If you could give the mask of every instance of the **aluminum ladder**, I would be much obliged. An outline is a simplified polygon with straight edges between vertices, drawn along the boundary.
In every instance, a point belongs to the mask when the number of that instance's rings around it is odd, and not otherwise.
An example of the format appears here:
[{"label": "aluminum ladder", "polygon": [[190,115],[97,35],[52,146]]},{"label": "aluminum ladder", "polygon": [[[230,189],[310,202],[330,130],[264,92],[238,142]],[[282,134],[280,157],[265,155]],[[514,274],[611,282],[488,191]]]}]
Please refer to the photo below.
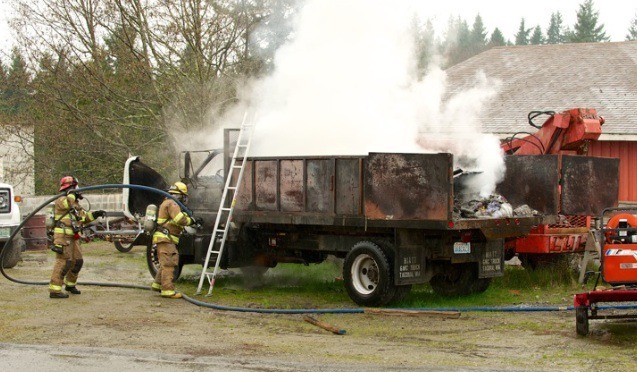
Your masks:
[{"label": "aluminum ladder", "polygon": [[[207,296],[211,295],[214,287],[216,275],[217,275],[228,234],[236,201],[244,170],[247,157],[251,143],[254,129],[254,125],[252,121],[248,121],[247,111],[244,115],[229,168],[228,173],[212,233],[204,264],[196,293],[197,295],[201,294],[204,278],[207,278],[210,286]],[[212,272],[208,272],[208,265],[213,254],[215,257],[215,265]],[[232,193],[232,200],[229,206],[225,203],[230,193]],[[234,178],[235,170],[239,170],[238,177]]]}]

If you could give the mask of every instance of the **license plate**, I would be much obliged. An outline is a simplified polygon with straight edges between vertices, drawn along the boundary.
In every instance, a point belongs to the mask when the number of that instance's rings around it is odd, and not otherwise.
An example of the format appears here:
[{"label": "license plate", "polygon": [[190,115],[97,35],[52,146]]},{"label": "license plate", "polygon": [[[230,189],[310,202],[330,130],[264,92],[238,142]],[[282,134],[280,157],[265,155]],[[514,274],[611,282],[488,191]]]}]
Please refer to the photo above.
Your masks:
[{"label": "license plate", "polygon": [[11,234],[10,228],[8,227],[0,227],[0,238],[8,238]]},{"label": "license plate", "polygon": [[469,242],[455,242],[454,245],[454,254],[464,254],[471,253],[471,249],[470,244]]}]

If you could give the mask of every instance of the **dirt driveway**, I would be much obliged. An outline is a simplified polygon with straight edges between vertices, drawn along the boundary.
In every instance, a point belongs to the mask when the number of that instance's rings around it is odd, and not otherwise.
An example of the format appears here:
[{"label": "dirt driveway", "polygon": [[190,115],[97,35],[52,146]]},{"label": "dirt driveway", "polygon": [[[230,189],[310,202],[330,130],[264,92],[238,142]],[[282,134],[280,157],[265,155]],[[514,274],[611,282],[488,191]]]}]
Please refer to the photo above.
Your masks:
[{"label": "dirt driveway", "polygon": [[[216,367],[227,371],[232,366],[261,370],[332,370],[441,369],[618,370],[637,370],[637,323],[591,323],[593,334],[588,338],[576,337],[574,315],[570,312],[485,313],[468,312],[455,319],[359,314],[332,314],[315,316],[320,320],[346,330],[346,335],[335,335],[302,320],[304,315],[269,315],[221,311],[198,307],[182,300],[162,300],[155,292],[130,289],[82,286],[83,294],[64,300],[50,300],[45,286],[15,284],[0,277],[0,296],[1,300],[0,342],[9,344],[51,346],[61,350],[93,350],[97,354],[148,352],[194,361],[222,356],[227,363]],[[127,254],[117,253],[110,243],[92,243],[85,246],[87,260],[80,281],[103,281],[149,285],[149,275],[144,268],[144,253],[139,247]],[[52,257],[47,252],[25,254],[23,262],[8,272],[18,278],[47,281],[52,265]],[[0,344],[0,351],[9,346]]]}]

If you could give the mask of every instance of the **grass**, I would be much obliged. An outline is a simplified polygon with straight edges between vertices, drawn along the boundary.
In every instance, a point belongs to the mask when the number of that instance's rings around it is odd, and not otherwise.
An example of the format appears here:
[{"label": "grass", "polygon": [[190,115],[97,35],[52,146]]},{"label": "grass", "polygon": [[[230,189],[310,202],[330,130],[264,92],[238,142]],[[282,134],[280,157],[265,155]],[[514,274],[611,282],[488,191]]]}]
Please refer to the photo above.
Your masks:
[{"label": "grass", "polygon": [[[244,283],[242,276],[218,277],[215,286],[212,297],[199,296],[200,300],[232,306],[247,306],[263,308],[345,308],[358,306],[349,299],[342,279],[339,266],[331,262],[326,262],[321,264],[305,266],[290,264],[281,264],[269,270],[259,283]],[[571,306],[574,294],[587,290],[577,283],[576,274],[566,267],[557,266],[528,270],[515,266],[508,266],[503,277],[495,278],[486,292],[463,297],[453,298],[442,297],[433,292],[429,285],[414,285],[407,299],[391,307],[404,308],[425,308],[528,305],[533,306]],[[177,284],[178,289],[189,295],[193,295],[196,291],[199,278],[200,266],[185,267],[184,272]],[[208,291],[208,283],[204,282],[203,293]],[[587,288],[593,288],[590,283]]]}]

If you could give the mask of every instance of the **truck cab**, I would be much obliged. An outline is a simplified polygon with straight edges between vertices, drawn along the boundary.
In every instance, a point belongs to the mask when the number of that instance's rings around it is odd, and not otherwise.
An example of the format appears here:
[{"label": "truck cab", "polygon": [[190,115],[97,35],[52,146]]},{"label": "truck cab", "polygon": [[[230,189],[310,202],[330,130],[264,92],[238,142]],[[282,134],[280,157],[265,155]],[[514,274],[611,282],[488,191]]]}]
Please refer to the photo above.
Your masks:
[{"label": "truck cab", "polygon": [[7,246],[9,250],[3,254],[4,258],[2,263],[4,268],[12,268],[20,261],[21,253],[25,246],[24,241],[20,236],[16,236],[10,244],[7,244],[10,237],[17,227],[21,222],[21,216],[18,203],[22,198],[16,195],[12,186],[5,183],[0,183],[0,247],[3,251]]}]

